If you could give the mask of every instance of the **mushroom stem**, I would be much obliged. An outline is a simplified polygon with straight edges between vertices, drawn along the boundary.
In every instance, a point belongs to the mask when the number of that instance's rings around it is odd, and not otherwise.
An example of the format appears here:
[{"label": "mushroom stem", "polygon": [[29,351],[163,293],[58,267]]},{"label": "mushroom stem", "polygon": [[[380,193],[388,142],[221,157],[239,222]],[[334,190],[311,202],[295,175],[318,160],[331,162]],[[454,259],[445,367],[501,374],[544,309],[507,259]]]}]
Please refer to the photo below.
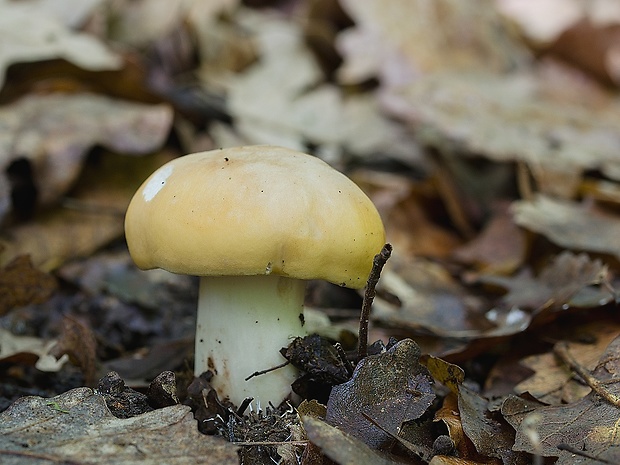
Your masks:
[{"label": "mushroom stem", "polygon": [[200,283],[195,350],[195,376],[209,370],[214,374],[211,383],[221,399],[227,398],[237,406],[247,397],[254,397],[253,405],[258,408],[270,402],[277,407],[291,392],[291,383],[296,379],[296,369],[289,365],[245,381],[252,373],[282,364],[285,360],[279,352],[282,347],[286,347],[292,338],[305,335],[302,319],[306,281],[274,275],[256,276],[202,277]]}]

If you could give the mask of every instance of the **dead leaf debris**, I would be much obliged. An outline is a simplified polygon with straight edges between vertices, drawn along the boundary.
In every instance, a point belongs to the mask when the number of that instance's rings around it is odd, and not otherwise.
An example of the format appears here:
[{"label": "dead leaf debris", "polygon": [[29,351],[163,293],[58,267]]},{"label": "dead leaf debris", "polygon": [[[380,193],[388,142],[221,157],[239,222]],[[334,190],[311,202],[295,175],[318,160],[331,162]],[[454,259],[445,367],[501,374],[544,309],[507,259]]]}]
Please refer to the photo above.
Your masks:
[{"label": "dead leaf debris", "polygon": [[[416,464],[620,464],[617,435],[620,278],[620,60],[620,15],[614,1],[542,0],[435,0],[228,0],[210,1],[0,0],[0,259],[0,462],[15,465],[49,463],[360,465]],[[129,199],[147,176],[165,163],[188,153],[256,144],[280,145],[316,155],[355,181],[379,209],[393,251],[368,289],[360,322],[361,293],[311,282],[305,305],[308,336],[295,339],[276,356],[301,371],[288,402],[258,410],[221,401],[210,385],[210,372],[195,379],[191,370],[197,278],[136,270],[126,251],[123,222]],[[276,367],[257,366],[255,376]]]}]

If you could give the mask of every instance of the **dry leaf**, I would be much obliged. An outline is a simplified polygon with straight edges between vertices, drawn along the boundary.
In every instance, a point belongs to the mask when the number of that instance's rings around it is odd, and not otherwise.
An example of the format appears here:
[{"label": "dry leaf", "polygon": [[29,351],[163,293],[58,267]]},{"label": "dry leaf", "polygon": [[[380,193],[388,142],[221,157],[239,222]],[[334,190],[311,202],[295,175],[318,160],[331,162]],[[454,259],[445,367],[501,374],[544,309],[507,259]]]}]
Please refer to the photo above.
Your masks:
[{"label": "dry leaf", "polygon": [[599,260],[593,260],[586,254],[576,255],[566,250],[559,255],[541,271],[537,277],[533,277],[529,269],[525,270],[513,277],[487,276],[480,276],[479,281],[486,284],[491,284],[506,287],[509,291],[501,300],[501,308],[517,308],[533,310],[537,312],[550,309],[555,310],[561,309],[563,305],[568,304],[572,296],[587,286],[599,284],[605,280],[608,275],[607,267]]},{"label": "dry leaf", "polygon": [[72,28],[78,28],[83,25],[94,12],[105,0],[22,0],[18,3],[8,0],[0,0],[0,7],[3,11],[9,7],[29,15],[37,15],[47,17],[52,17],[66,26]]},{"label": "dry leaf", "polygon": [[[592,392],[584,398],[574,403],[555,406],[549,406],[537,408],[521,418],[517,428],[517,433],[514,450],[523,451],[548,457],[558,457],[557,465],[575,464],[575,457],[570,451],[562,450],[558,447],[563,444],[571,446],[601,460],[581,458],[579,463],[587,464],[612,463],[620,463],[620,445],[617,439],[618,407],[596,393]],[[601,389],[617,399],[620,393],[620,383],[618,383],[620,371],[620,337],[617,337],[607,348],[601,357],[597,366],[591,374],[599,384]]]},{"label": "dry leaf", "polygon": [[420,360],[423,365],[427,367],[434,379],[450,389],[452,393],[457,394],[459,387],[465,379],[465,372],[460,367],[428,354],[424,354]]},{"label": "dry leaf", "polygon": [[56,340],[50,340],[46,341],[39,338],[28,336],[17,336],[4,329],[0,328],[0,361],[7,363],[13,362],[28,365],[34,365],[38,370],[49,372],[55,372],[60,370],[67,360],[67,356],[57,360],[54,356],[50,355],[51,348],[56,344]]},{"label": "dry leaf", "polygon": [[526,243],[524,234],[514,222],[511,215],[505,210],[494,215],[488,222],[478,236],[463,246],[454,251],[453,257],[462,262],[473,265],[483,273],[492,274],[509,274],[515,271],[522,263],[526,254]]},{"label": "dry leaf", "polygon": [[498,162],[523,161],[529,165],[539,190],[563,197],[571,197],[578,189],[582,171],[599,170],[613,179],[620,177],[620,162],[617,155],[620,149],[617,128],[620,124],[620,107],[616,99],[609,98],[580,100],[584,94],[554,96],[550,84],[541,77],[523,73],[507,76],[459,73],[454,71],[425,76],[406,86],[381,96],[388,111],[410,122],[415,129],[421,142],[455,152],[481,155]]},{"label": "dry leaf", "polygon": [[0,315],[3,315],[13,308],[26,305],[42,303],[49,299],[57,287],[56,281],[52,276],[33,267],[30,257],[26,255],[22,255],[17,257],[4,267],[0,272]]},{"label": "dry leaf", "polygon": [[38,217],[36,222],[29,222],[17,225],[9,229],[0,241],[4,248],[0,253],[0,264],[19,254],[29,254],[35,266],[44,270],[55,269],[69,259],[90,255],[96,249],[122,235],[124,213],[134,192],[142,181],[157,168],[171,159],[171,154],[157,153],[152,155],[138,158],[111,154],[104,154],[99,164],[89,166],[82,174],[79,185],[75,187],[73,200],[65,202],[66,207],[59,207]]},{"label": "dry leaf", "polygon": [[531,201],[519,201],[514,204],[514,218],[516,223],[521,226],[543,235],[556,244],[569,249],[609,254],[620,258],[620,216],[606,212],[586,203],[580,203],[559,200],[540,195]]},{"label": "dry leaf", "polygon": [[97,358],[96,354],[97,344],[96,337],[92,329],[85,324],[73,318],[64,315],[62,322],[62,329],[58,341],[54,347],[50,350],[50,354],[59,359],[66,354],[72,363],[80,368],[84,376],[86,386],[93,386],[97,379]]},{"label": "dry leaf", "polygon": [[[574,378],[573,373],[552,353],[544,353],[524,358],[520,363],[532,370],[534,374],[514,387],[514,392],[520,394],[526,392],[538,400],[547,404],[554,405],[576,402],[590,392],[590,388]],[[594,323],[591,327],[583,327],[578,330],[580,334],[586,334],[597,339],[595,343],[588,344],[582,343],[567,343],[567,347],[578,363],[590,370],[594,369],[604,350],[620,332],[620,325],[609,322],[598,325]]]},{"label": "dry leaf", "polygon": [[128,419],[118,419],[110,413],[102,397],[88,388],[77,388],[52,398],[22,397],[0,415],[0,455],[3,465],[26,465],[42,459],[58,463],[80,463],[99,464],[122,463],[126,465],[158,465],[162,464],[177,465],[238,465],[237,447],[220,438],[205,436],[199,433],[194,419],[189,407],[177,405],[160,409]]},{"label": "dry leaf", "polygon": [[[384,117],[379,110],[376,96],[359,94],[346,95],[340,87],[324,82],[322,71],[304,40],[302,31],[293,23],[284,19],[257,17],[245,14],[239,21],[254,33],[259,60],[247,69],[226,80],[229,112],[235,118],[235,128],[246,143],[266,143],[280,145],[304,151],[309,141],[317,146],[319,155],[331,162],[338,160],[343,149],[358,156],[387,154],[409,159],[411,163],[419,162],[420,156],[416,143],[402,125]],[[216,142],[224,139],[216,133]]]},{"label": "dry leaf", "polygon": [[489,401],[478,394],[464,386],[459,386],[458,405],[463,431],[474,444],[478,453],[484,456],[497,458],[501,459],[502,463],[516,465],[526,465],[530,463],[530,458],[511,449],[514,443],[514,431],[498,412],[489,411]]},{"label": "dry leaf", "polygon": [[404,0],[391,1],[388,6],[380,0],[347,0],[340,3],[356,24],[356,27],[345,29],[338,38],[337,45],[344,57],[344,64],[338,75],[342,82],[356,83],[378,76],[384,85],[401,85],[412,81],[422,74],[446,68],[504,70],[522,57],[523,51],[513,40],[506,29],[501,27],[501,19],[494,8],[493,1],[486,0],[473,4],[456,0],[442,0],[431,2]]},{"label": "dry leaf", "polygon": [[377,452],[355,437],[340,430],[318,419],[308,416],[303,416],[302,421],[303,425],[309,440],[320,448],[325,455],[339,465],[396,465],[400,462],[395,462],[381,455]]},{"label": "dry leaf", "polygon": [[[497,336],[511,334],[522,331],[530,322],[525,314],[514,314],[511,319],[503,321],[495,321],[488,318],[487,314],[490,304],[481,298],[470,295],[450,274],[445,268],[436,263],[421,259],[403,263],[392,262],[394,255],[384,270],[377,288],[378,294],[373,306],[372,319],[391,327],[444,337],[467,338]],[[394,296],[390,299],[384,298],[384,294]]]},{"label": "dry leaf", "polygon": [[83,68],[91,70],[101,70],[118,69],[122,63],[120,57],[109,50],[106,46],[93,36],[71,31],[56,17],[52,16],[45,8],[40,8],[31,2],[16,2],[4,0],[0,3],[1,12],[0,19],[0,41],[3,45],[0,51],[0,88],[4,85],[5,71],[12,63],[39,61],[55,58],[63,58]]},{"label": "dry leaf", "polygon": [[434,422],[443,422],[448,431],[449,436],[454,443],[459,456],[465,459],[470,459],[478,455],[473,445],[463,431],[462,419],[459,412],[458,403],[458,393],[449,393],[443,400],[441,407],[435,413]]},{"label": "dry leaf", "polygon": [[420,418],[426,411],[435,398],[432,386],[432,379],[426,368],[419,364],[420,349],[411,339],[404,339],[382,354],[369,356],[358,363],[350,381],[332,388],[327,407],[326,421],[361,440],[373,448],[381,448],[391,441],[391,436],[373,424],[377,423],[389,433],[396,436],[403,423]]},{"label": "dry leaf", "polygon": [[172,118],[172,110],[166,105],[143,105],[91,94],[78,94],[74,95],[57,94],[42,96],[34,95],[26,97],[13,104],[0,108],[0,219],[6,214],[10,204],[11,183],[6,177],[6,169],[16,160],[25,159],[30,163],[40,204],[48,204],[57,200],[75,181],[80,172],[83,158],[94,145],[98,144],[120,153],[144,154],[156,150],[164,141],[167,136]]},{"label": "dry leaf", "polygon": [[446,258],[461,242],[458,236],[452,231],[439,224],[433,217],[443,210],[442,202],[436,189],[432,183],[420,181],[415,182],[405,176],[391,173],[366,170],[358,170],[351,175],[352,179],[364,190],[376,206],[384,222],[387,239],[394,246],[395,254],[389,263],[415,260],[417,256]]},{"label": "dry leaf", "polygon": [[547,44],[553,42],[562,33],[581,19],[584,15],[584,3],[574,0],[497,0],[498,8],[501,13],[519,26],[523,34],[530,40],[537,44]]}]

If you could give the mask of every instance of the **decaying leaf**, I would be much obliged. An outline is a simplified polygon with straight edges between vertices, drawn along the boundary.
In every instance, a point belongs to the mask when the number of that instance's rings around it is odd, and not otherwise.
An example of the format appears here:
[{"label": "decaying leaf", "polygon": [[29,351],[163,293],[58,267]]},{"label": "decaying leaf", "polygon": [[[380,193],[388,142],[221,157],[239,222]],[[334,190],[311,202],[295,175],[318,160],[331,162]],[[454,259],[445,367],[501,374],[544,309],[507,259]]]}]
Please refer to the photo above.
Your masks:
[{"label": "decaying leaf", "polygon": [[309,440],[320,448],[324,454],[339,465],[396,465],[397,463],[385,457],[351,434],[347,434],[339,429],[311,416],[305,416],[301,419]]},{"label": "decaying leaf", "polygon": [[177,405],[160,409],[129,419],[119,419],[113,416],[107,408],[102,397],[88,388],[77,388],[52,398],[22,397],[0,415],[0,455],[2,463],[8,465],[30,465],[35,459],[59,463],[86,463],[97,464],[120,463],[126,464],[215,465],[238,465],[237,447],[219,438],[205,436],[199,433],[194,419],[189,407]]},{"label": "decaying leaf", "polygon": [[432,380],[426,368],[419,363],[420,350],[413,340],[404,339],[382,354],[369,356],[362,360],[355,369],[352,379],[333,388],[327,406],[326,421],[361,440],[375,449],[384,446],[391,440],[391,436],[371,422],[369,418],[393,435],[397,435],[399,429],[404,422],[417,419],[422,416],[435,398],[432,386]]},{"label": "decaying leaf", "polygon": [[[590,388],[574,376],[570,369],[560,362],[554,353],[544,353],[526,357],[520,363],[532,370],[534,374],[516,385],[513,391],[519,394],[527,393],[542,402],[552,405],[576,402],[590,392]],[[586,326],[581,326],[573,331],[574,335],[568,334],[577,340],[581,337],[592,341],[589,343],[570,342],[566,345],[576,361],[586,369],[593,370],[605,349],[620,332],[620,324],[609,321],[596,321]]]},{"label": "decaying leaf", "polygon": [[15,258],[0,271],[0,316],[4,314],[15,307],[45,302],[57,288],[56,280],[52,276],[33,267],[29,256],[22,255]]},{"label": "decaying leaf", "polygon": [[529,325],[530,320],[528,315],[517,309],[507,318],[489,318],[488,310],[490,304],[483,299],[468,294],[466,289],[451,276],[446,269],[436,263],[417,258],[414,262],[404,263],[395,268],[395,261],[383,272],[378,287],[382,291],[397,297],[397,302],[389,301],[380,297],[375,300],[373,310],[373,319],[391,327],[407,328],[413,331],[444,337],[467,338],[499,336],[513,334],[521,331]]},{"label": "decaying leaf", "polygon": [[514,443],[514,431],[498,412],[491,412],[488,400],[464,386],[459,387],[458,403],[463,431],[476,447],[477,452],[482,455],[501,459],[503,464],[522,465],[530,464],[530,459],[523,454],[513,451],[512,447]]},{"label": "decaying leaf", "polygon": [[459,387],[465,379],[465,373],[463,369],[440,358],[432,356],[433,355],[424,354],[420,360],[423,365],[427,367],[434,379],[449,388],[452,393],[457,394]]},{"label": "decaying leaf", "polygon": [[[620,407],[620,385],[620,337],[616,337],[607,348],[601,357],[597,366],[591,373],[598,386],[600,393],[592,392],[579,401],[564,405],[541,407],[524,416],[518,426],[514,450],[555,457],[559,457],[557,465],[575,464],[575,457],[561,445],[566,445],[585,452],[594,459],[580,458],[580,463],[593,465],[600,463],[596,458],[612,463],[620,463],[620,443],[617,432]],[[606,398],[599,394],[603,392],[610,397]],[[609,399],[616,399],[616,404],[611,403]]]},{"label": "decaying leaf", "polygon": [[533,310],[538,312],[548,309],[558,309],[569,303],[572,296],[585,287],[602,283],[608,274],[607,266],[597,259],[593,260],[586,254],[576,255],[566,250],[554,258],[552,262],[543,269],[537,277],[533,277],[530,271],[526,270],[514,277],[508,278],[496,276],[481,276],[480,281],[487,284],[492,284],[506,287],[509,291],[502,299],[502,308],[517,308]]},{"label": "decaying leaf", "polygon": [[62,323],[62,329],[57,344],[50,350],[50,354],[59,359],[65,354],[69,356],[69,360],[81,369],[87,386],[93,386],[97,376],[96,353],[97,343],[95,335],[92,329],[82,322],[72,318],[65,316]]}]

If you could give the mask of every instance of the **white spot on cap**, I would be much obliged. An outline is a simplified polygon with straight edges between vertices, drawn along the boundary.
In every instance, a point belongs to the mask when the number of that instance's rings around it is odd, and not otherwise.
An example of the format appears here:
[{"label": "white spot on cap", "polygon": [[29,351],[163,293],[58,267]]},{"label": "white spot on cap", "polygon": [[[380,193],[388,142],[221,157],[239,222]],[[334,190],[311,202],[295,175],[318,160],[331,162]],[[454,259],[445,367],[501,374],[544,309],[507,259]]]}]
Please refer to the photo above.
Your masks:
[{"label": "white spot on cap", "polygon": [[152,200],[164,186],[168,178],[172,174],[173,166],[169,164],[162,167],[154,173],[152,178],[149,181],[144,188],[142,193],[144,200],[148,202]]}]

